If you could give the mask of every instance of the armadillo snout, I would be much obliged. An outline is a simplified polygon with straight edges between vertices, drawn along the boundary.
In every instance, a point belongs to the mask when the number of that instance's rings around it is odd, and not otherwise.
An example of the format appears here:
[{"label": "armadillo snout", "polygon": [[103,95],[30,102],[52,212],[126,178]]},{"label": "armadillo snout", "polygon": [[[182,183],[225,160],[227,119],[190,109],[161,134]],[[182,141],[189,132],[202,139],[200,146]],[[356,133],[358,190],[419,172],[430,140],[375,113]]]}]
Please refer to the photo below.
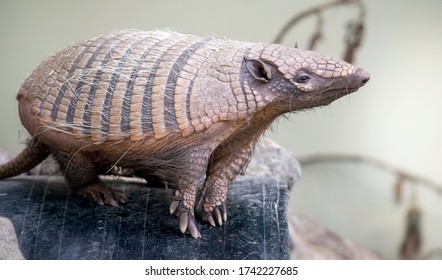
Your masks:
[{"label": "armadillo snout", "polygon": [[363,70],[364,69],[358,68],[356,71],[356,77],[357,75],[360,79],[360,86],[364,86],[370,79],[370,74]]}]

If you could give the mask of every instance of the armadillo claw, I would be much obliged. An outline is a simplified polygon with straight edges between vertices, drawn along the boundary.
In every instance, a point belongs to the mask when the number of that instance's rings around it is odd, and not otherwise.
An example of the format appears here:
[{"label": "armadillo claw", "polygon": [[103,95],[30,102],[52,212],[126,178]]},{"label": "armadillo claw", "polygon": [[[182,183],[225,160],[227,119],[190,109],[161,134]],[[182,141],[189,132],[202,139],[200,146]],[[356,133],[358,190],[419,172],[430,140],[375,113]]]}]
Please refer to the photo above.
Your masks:
[{"label": "armadillo claw", "polygon": [[224,221],[225,223],[227,220],[227,211],[225,203],[220,205],[212,207],[212,211],[207,212],[203,210],[201,214],[202,216],[202,220],[209,223],[211,226],[215,227],[217,222],[218,226],[222,226]]},{"label": "armadillo claw", "polygon": [[171,204],[169,208],[170,214],[176,213],[175,212],[179,205],[179,201],[178,200],[174,200]]},{"label": "armadillo claw", "polygon": [[216,225],[212,215],[208,215],[204,217],[206,217],[206,219],[203,218],[203,222],[204,220],[208,222],[211,226],[216,227]]},{"label": "armadillo claw", "polygon": [[170,208],[170,210],[171,214],[175,214],[178,217],[180,230],[182,233],[186,233],[191,235],[192,237],[196,239],[201,238],[201,235],[197,228],[195,219],[193,213],[193,211],[189,211],[183,204],[180,200],[175,200],[171,203]]},{"label": "armadillo claw", "polygon": [[101,182],[91,184],[79,189],[75,190],[75,194],[79,195],[100,205],[105,205],[118,206],[127,202],[127,197],[120,191],[112,188],[108,186]]},{"label": "armadillo claw", "polygon": [[187,229],[186,233],[190,233],[192,236],[192,237],[196,239],[201,238],[201,235],[196,226],[195,220],[193,216],[188,216],[188,220]]},{"label": "armadillo claw", "polygon": [[213,211],[213,213],[217,221],[220,226],[222,225],[222,219],[220,209],[219,211],[218,207],[215,207]]}]

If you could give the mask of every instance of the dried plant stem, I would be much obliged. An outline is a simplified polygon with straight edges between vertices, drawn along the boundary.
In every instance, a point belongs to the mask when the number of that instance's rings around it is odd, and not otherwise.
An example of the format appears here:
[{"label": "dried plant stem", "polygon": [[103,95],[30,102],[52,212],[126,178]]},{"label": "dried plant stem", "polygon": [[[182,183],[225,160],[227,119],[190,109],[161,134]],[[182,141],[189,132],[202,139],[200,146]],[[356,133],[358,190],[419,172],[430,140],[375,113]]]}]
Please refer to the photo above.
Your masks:
[{"label": "dried plant stem", "polygon": [[417,183],[430,189],[440,195],[442,195],[442,185],[427,178],[402,170],[391,165],[383,161],[366,156],[356,155],[329,154],[328,154],[324,155],[316,155],[300,158],[299,159],[301,166],[305,166],[310,165],[328,162],[348,162],[364,164],[374,166],[384,171],[392,173],[398,176],[403,176],[404,180],[412,182]]},{"label": "dried plant stem", "polygon": [[364,30],[365,10],[362,0],[338,0],[330,2],[324,3],[300,13],[294,16],[280,31],[273,42],[279,44],[280,44],[289,31],[301,20],[309,16],[315,15],[317,19],[316,27],[314,33],[310,39],[309,45],[309,49],[314,50],[318,42],[323,36],[323,27],[324,23],[323,14],[324,11],[341,5],[357,4],[360,12],[358,19],[354,22],[349,24],[345,42],[346,46],[343,58],[347,62],[351,63],[354,58],[355,51],[360,46]]}]

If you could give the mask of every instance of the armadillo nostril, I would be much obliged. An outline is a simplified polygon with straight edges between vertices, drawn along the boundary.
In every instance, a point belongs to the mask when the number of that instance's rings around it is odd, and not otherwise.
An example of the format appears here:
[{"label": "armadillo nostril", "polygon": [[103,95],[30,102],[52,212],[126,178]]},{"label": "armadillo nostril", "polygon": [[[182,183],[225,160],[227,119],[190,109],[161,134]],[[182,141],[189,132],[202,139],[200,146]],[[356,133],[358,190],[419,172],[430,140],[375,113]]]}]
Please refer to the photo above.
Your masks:
[{"label": "armadillo nostril", "polygon": [[366,77],[368,78],[364,78],[361,83],[362,87],[364,85],[369,81],[370,77]]},{"label": "armadillo nostril", "polygon": [[361,79],[361,86],[365,85],[370,79],[370,74],[361,69],[358,69],[358,74]]}]

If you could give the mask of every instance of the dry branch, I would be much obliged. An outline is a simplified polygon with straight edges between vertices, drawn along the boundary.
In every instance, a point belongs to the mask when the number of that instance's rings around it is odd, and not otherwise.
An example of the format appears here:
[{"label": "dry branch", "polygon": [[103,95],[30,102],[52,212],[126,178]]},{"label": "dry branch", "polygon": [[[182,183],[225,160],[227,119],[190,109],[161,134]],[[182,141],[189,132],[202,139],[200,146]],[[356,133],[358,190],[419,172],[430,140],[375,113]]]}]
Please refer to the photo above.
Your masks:
[{"label": "dry branch", "polygon": [[317,19],[315,31],[311,37],[308,45],[311,50],[315,49],[319,41],[323,36],[323,28],[325,20],[323,14],[324,11],[340,6],[355,4],[359,7],[359,16],[357,20],[349,23],[345,40],[346,47],[343,58],[346,61],[350,63],[354,60],[354,54],[361,44],[364,30],[365,13],[365,6],[361,0],[337,0],[330,2],[324,3],[307,10],[296,15],[285,24],[276,37],[273,42],[277,44],[281,43],[291,29],[299,22],[307,17],[315,15]]}]

